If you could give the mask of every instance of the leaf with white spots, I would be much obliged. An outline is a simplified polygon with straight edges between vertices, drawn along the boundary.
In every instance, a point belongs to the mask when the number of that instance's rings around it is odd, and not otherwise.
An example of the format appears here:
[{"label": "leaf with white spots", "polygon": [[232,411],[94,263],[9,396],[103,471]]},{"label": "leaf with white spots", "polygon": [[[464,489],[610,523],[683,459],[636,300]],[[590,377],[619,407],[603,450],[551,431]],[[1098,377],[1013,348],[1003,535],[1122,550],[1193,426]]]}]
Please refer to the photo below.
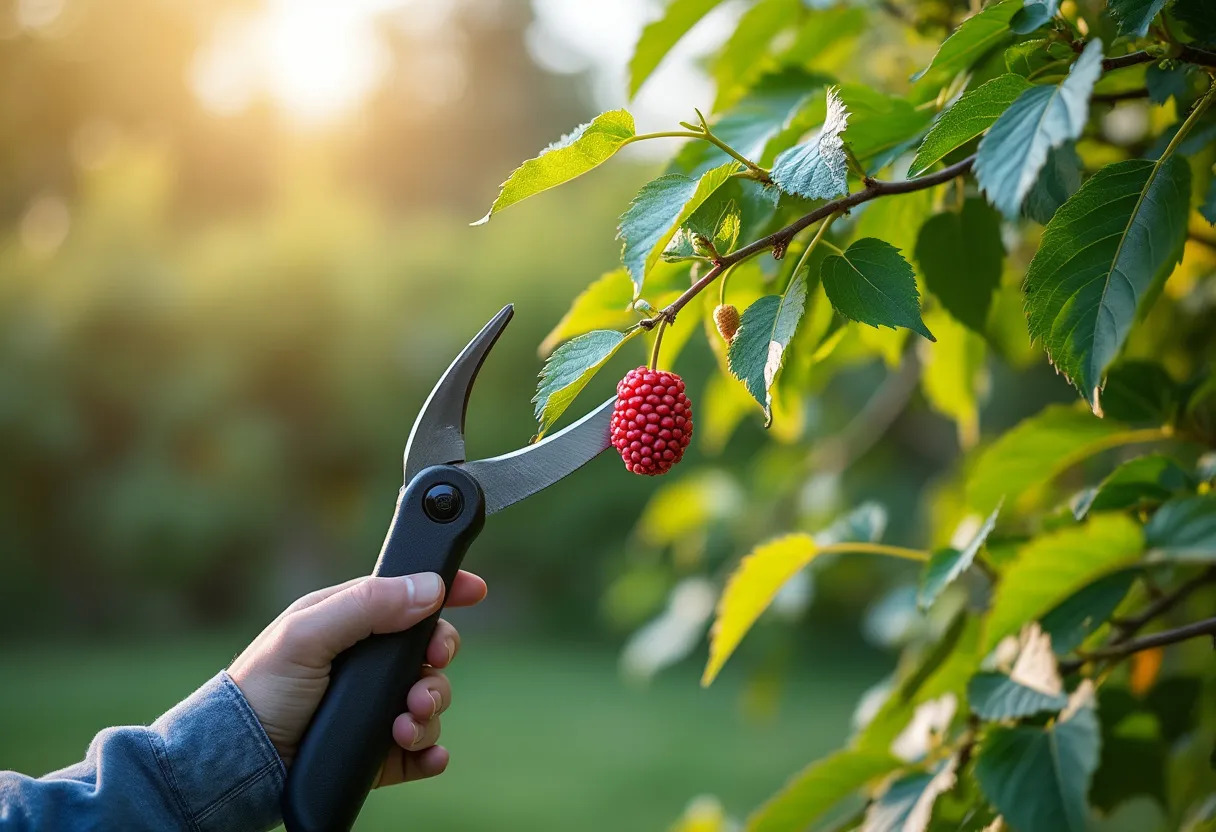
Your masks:
[{"label": "leaf with white spots", "polygon": [[847,161],[841,136],[847,126],[849,114],[837,90],[828,89],[826,116],[822,126],[814,138],[778,154],[772,169],[772,179],[782,191],[812,199],[827,199],[847,193]]}]

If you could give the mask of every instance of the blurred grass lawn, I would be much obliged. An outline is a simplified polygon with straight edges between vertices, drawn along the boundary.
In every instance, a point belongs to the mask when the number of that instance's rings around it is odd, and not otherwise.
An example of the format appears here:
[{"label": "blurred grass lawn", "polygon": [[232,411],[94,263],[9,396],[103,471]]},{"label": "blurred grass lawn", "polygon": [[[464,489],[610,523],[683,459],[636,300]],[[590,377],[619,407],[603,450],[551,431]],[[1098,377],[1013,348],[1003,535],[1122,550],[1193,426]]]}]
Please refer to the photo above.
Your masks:
[{"label": "blurred grass lawn", "polygon": [[[854,701],[882,671],[869,661],[861,667],[840,654],[812,662],[808,672],[789,681],[778,717],[759,723],[740,714],[740,679],[729,672],[709,690],[699,689],[692,661],[660,677],[648,690],[633,688],[619,677],[612,652],[569,644],[499,643],[472,636],[453,669],[455,708],[445,719],[443,738],[454,754],[448,773],[436,780],[372,794],[356,829],[489,830],[662,830],[679,815],[690,798],[703,793],[717,794],[733,814],[742,815],[779,787],[792,772],[839,744],[845,738]],[[226,640],[194,638],[167,646],[0,648],[0,767],[38,774],[80,759],[92,735],[105,725],[148,722],[225,664],[243,640],[235,637]]]}]

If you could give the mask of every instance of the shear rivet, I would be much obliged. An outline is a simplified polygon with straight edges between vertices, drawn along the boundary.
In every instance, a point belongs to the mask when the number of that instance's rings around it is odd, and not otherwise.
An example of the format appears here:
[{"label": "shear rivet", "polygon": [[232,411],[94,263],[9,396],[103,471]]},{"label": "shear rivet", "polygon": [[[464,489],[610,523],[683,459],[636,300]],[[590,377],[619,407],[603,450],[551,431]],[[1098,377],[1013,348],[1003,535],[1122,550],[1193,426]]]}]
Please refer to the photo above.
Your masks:
[{"label": "shear rivet", "polygon": [[423,500],[423,505],[426,515],[435,522],[444,523],[450,522],[459,516],[463,507],[463,500],[460,491],[451,484],[441,483],[431,487],[426,493]]}]

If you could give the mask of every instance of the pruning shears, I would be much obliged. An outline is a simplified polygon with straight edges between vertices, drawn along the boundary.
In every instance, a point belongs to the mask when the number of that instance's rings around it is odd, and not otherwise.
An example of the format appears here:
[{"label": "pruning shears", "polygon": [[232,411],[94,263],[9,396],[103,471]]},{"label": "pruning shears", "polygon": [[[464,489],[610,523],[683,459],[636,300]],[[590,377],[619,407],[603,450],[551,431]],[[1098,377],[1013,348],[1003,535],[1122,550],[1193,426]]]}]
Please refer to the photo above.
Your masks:
[{"label": "pruning shears", "polygon": [[[484,526],[484,517],[531,496],[581,467],[609,446],[612,398],[563,430],[529,446],[491,459],[465,460],[464,424],[468,400],[479,369],[513,315],[513,305],[506,306],[492,318],[449,365],[416,417],[404,454],[404,481],[388,531],[372,575],[399,576],[428,571],[439,573],[449,590],[467,550]],[[288,774],[283,803],[284,821],[288,832],[328,832],[351,829],[391,744],[391,727],[410,689],[421,676],[425,653],[440,613],[436,613],[406,632],[373,635],[338,656],[333,663],[329,686],[304,736]]]}]

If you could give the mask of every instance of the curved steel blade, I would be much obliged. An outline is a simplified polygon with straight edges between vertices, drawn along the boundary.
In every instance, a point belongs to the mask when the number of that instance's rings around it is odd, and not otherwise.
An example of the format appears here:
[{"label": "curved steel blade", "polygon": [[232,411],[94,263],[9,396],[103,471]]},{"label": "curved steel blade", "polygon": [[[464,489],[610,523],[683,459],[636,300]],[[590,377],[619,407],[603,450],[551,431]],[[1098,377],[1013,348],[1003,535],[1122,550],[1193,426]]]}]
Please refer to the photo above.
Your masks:
[{"label": "curved steel blade", "polygon": [[418,414],[410,434],[403,458],[404,479],[407,484],[418,472],[432,465],[462,462],[465,458],[464,424],[467,405],[473,383],[484,360],[513,315],[513,304],[508,304],[490,320],[453,361],[433,389]]},{"label": "curved steel blade", "polygon": [[535,444],[501,456],[464,463],[460,466],[473,475],[483,489],[487,514],[500,510],[545,488],[581,467],[609,446],[610,423],[615,398],[611,398],[575,423]]}]

